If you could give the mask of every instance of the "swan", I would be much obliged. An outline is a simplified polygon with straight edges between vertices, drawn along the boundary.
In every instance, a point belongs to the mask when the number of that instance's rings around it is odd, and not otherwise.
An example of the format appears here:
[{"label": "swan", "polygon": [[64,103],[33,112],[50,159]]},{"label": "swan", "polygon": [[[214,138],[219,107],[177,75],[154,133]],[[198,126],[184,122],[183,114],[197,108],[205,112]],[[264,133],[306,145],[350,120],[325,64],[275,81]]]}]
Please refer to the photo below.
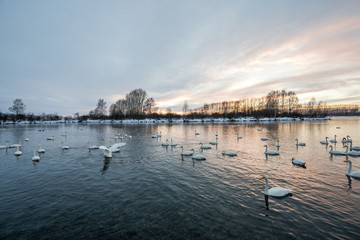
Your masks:
[{"label": "swan", "polygon": [[360,170],[352,172],[351,171],[352,167],[352,163],[351,160],[346,160],[343,162],[347,162],[349,163],[349,167],[346,173],[346,176],[350,176],[356,178],[360,178]]},{"label": "swan", "polygon": [[66,131],[62,134],[60,135],[62,136],[67,136],[67,132]]},{"label": "swan", "polygon": [[352,151],[348,152],[348,146],[344,146],[346,147],[346,153],[345,151],[346,155],[353,156],[355,157],[360,156],[360,152],[356,151]]},{"label": "swan", "polygon": [[62,143],[62,149],[64,150],[68,150],[69,148],[70,147],[65,145],[64,147],[64,142],[60,142]]},{"label": "swan", "polygon": [[183,151],[183,146],[179,147],[182,149],[181,155],[184,156],[189,156],[193,155],[194,151],[194,149],[190,149],[190,151]]},{"label": "swan", "polygon": [[334,135],[334,139],[331,139],[330,142],[333,143],[337,143],[336,136],[338,135]]},{"label": "swan", "polygon": [[169,142],[168,144],[169,140],[167,138],[165,142],[162,142],[162,146],[169,146]]},{"label": "swan", "polygon": [[88,149],[90,150],[94,149],[98,149],[99,147],[100,146],[92,145],[91,146],[91,142],[88,142],[89,146]]},{"label": "swan", "polygon": [[209,144],[214,145],[218,145],[217,139],[218,141],[217,132],[216,134],[216,141],[210,141]]},{"label": "swan", "polygon": [[346,155],[347,151],[347,145],[346,147],[346,151],[344,152],[336,150],[333,150],[333,146],[331,145],[330,144],[330,149],[329,153],[332,155]]},{"label": "swan", "polygon": [[159,134],[158,133],[151,136],[153,138],[158,138],[159,136]]},{"label": "swan", "polygon": [[203,145],[203,143],[198,143],[202,146],[199,147],[202,149],[211,149],[211,146],[207,145]]},{"label": "swan", "polygon": [[198,154],[199,155],[192,156],[192,159],[197,160],[206,160],[206,157],[202,155]]},{"label": "swan", "polygon": [[8,147],[11,148],[17,148],[17,147],[21,148],[22,144],[21,146],[21,141],[20,139],[19,144],[13,144]]},{"label": "swan", "polygon": [[279,152],[271,150],[268,151],[268,146],[266,145],[263,146],[266,147],[265,152],[266,155],[279,155]]},{"label": "swan", "polygon": [[177,143],[175,142],[173,142],[172,138],[171,141],[170,145],[173,147],[177,146]]},{"label": "swan", "polygon": [[304,167],[305,167],[305,162],[301,160],[298,160],[293,157],[292,158],[292,162],[294,165],[298,165]]},{"label": "swan", "polygon": [[53,135],[52,137],[48,137],[47,140],[55,140],[55,137]]},{"label": "swan", "polygon": [[328,137],[325,137],[325,141],[320,141],[321,145],[322,144],[328,145],[328,139],[327,141]]},{"label": "swan", "polygon": [[241,136],[237,135],[237,138],[238,140],[244,138]]},{"label": "swan", "polygon": [[200,135],[200,133],[198,133],[195,129],[195,135]]},{"label": "swan", "polygon": [[156,135],[161,138],[162,136],[161,131],[159,134]]},{"label": "swan", "polygon": [[39,147],[41,146],[39,144],[37,152],[40,153],[45,153],[45,149]]},{"label": "swan", "polygon": [[106,146],[99,146],[99,150],[100,149],[104,150],[104,154],[106,158],[112,158],[112,153],[115,152],[119,151],[119,148],[124,146],[127,144],[125,143],[116,143],[111,146],[112,147],[107,148]]},{"label": "swan", "polygon": [[262,128],[257,128],[258,131],[262,131]]},{"label": "swan", "polygon": [[266,176],[264,176],[259,180],[265,179],[266,182],[264,194],[269,196],[276,197],[283,197],[289,195],[292,190],[280,187],[274,187],[270,189],[268,189],[268,180]]},{"label": "swan", "polygon": [[345,137],[344,137],[341,142],[344,144],[348,142],[347,141]]},{"label": "swan", "polygon": [[297,138],[295,141],[296,141],[296,146],[304,146],[307,145],[303,142],[299,142]]},{"label": "swan", "polygon": [[360,151],[360,146],[354,146],[353,148],[352,143],[351,141],[350,144],[350,150],[353,151],[351,150]]},{"label": "swan", "polygon": [[37,150],[34,150],[34,156],[32,157],[32,161],[39,161],[40,159],[41,158],[37,155],[36,154]]},{"label": "swan", "polygon": [[348,142],[352,142],[352,140],[348,134],[346,139],[347,141]]},{"label": "swan", "polygon": [[29,141],[29,137],[27,137],[23,140],[28,141]]},{"label": "swan", "polygon": [[278,148],[280,147],[280,144],[278,139],[277,142],[275,146]]},{"label": "swan", "polygon": [[269,139],[265,137],[262,137],[261,140],[263,141],[267,141]]},{"label": "swan", "polygon": [[1,144],[0,149],[8,149],[9,148],[8,143],[8,141],[4,141],[6,142],[6,145],[2,145]]},{"label": "swan", "polygon": [[22,153],[19,149],[19,146],[15,147],[17,148],[17,152],[16,150],[14,154],[16,156],[18,156],[22,155]]},{"label": "swan", "polygon": [[223,151],[222,153],[223,155],[232,156],[237,156],[237,153],[229,151],[225,152],[227,151]]}]

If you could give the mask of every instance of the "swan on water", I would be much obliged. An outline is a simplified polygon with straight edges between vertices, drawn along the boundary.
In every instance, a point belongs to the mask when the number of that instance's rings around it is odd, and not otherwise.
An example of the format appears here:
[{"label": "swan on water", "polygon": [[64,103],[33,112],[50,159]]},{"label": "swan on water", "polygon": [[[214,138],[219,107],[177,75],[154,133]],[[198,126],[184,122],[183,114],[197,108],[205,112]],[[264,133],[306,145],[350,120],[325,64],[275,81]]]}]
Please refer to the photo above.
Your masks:
[{"label": "swan on water", "polygon": [[329,153],[333,155],[346,155],[347,149],[347,145],[346,147],[346,151],[344,152],[336,150],[333,150],[333,146],[331,145],[330,144],[330,149]]},{"label": "swan on water", "polygon": [[8,143],[8,141],[4,141],[6,142],[6,145],[0,145],[0,149],[8,149],[9,148]]},{"label": "swan on water", "polygon": [[261,140],[263,141],[267,141],[269,139],[265,137],[262,137]]},{"label": "swan on water", "polygon": [[348,142],[347,141],[345,137],[344,137],[341,142],[344,144]]},{"label": "swan on water", "polygon": [[328,145],[328,137],[325,137],[325,141],[320,141],[321,145],[322,144]]},{"label": "swan on water", "polygon": [[223,151],[222,153],[223,155],[232,156],[237,156],[237,153],[229,151]]},{"label": "swan on water", "polygon": [[95,149],[99,149],[99,146],[93,145],[91,145],[91,142],[88,142],[89,146],[88,149],[90,150]]},{"label": "swan on water", "polygon": [[190,157],[195,160],[206,160],[206,157],[200,154]]},{"label": "swan on water", "polygon": [[295,141],[296,141],[296,146],[304,146],[307,145],[303,142],[299,142],[297,138]]},{"label": "swan on water", "polygon": [[353,151],[351,150],[360,151],[360,146],[352,146],[352,142],[350,142],[350,150]]},{"label": "swan on water", "polygon": [[360,180],[360,170],[352,172],[351,173],[352,165],[352,161],[350,160],[346,160],[343,162],[347,162],[349,163],[349,167],[346,173],[346,176],[350,176],[355,178],[359,178]]},{"label": "swan on water", "polygon": [[177,146],[177,143],[175,142],[173,142],[172,138],[171,141],[170,145],[173,147]]},{"label": "swan on water", "polygon": [[344,146],[346,147],[346,152],[345,150],[346,155],[352,156],[355,157],[360,156],[360,152],[358,151],[352,151],[348,152],[348,146]]},{"label": "swan on water", "polygon": [[64,142],[61,142],[62,146],[63,151],[64,150],[68,150],[69,148],[69,146],[64,145]]},{"label": "swan on water", "polygon": [[169,140],[167,138],[165,142],[162,142],[162,146],[169,146]]},{"label": "swan on water", "polygon": [[277,140],[277,142],[275,146],[278,148],[281,146],[279,142],[279,140]]},{"label": "swan on water", "polygon": [[156,135],[161,138],[162,137],[161,130],[159,134]]},{"label": "swan on water", "polygon": [[257,128],[258,131],[262,131],[262,128]]},{"label": "swan on water", "polygon": [[292,162],[294,165],[298,165],[304,167],[305,167],[305,162],[301,160],[298,160],[293,157],[292,158]]},{"label": "swan on water", "polygon": [[244,138],[241,136],[237,135],[237,138],[238,140]]},{"label": "swan on water", "polygon": [[289,195],[292,190],[280,187],[274,187],[270,189],[267,188],[269,188],[268,184],[268,180],[266,176],[264,176],[259,180],[265,179],[266,182],[265,187],[264,194],[269,196],[276,197],[283,197]]},{"label": "swan on water", "polygon": [[36,154],[37,150],[34,150],[34,156],[32,157],[32,161],[39,161],[40,159],[41,158],[37,155]]},{"label": "swan on water", "polygon": [[67,136],[67,132],[66,131],[62,134],[60,135],[62,136]]},{"label": "swan on water", "polygon": [[111,146],[112,147],[107,148],[106,146],[99,146],[99,149],[102,149],[104,152],[105,157],[108,158],[112,158],[112,154],[113,152],[117,152],[121,149],[118,148],[125,146],[127,144],[125,143],[116,143]]},{"label": "swan on water", "polygon": [[211,146],[207,145],[203,145],[203,143],[198,143],[202,146],[199,147],[202,149],[211,149]]},{"label": "swan on water", "polygon": [[216,141],[210,141],[209,144],[214,145],[218,145],[218,141],[217,143],[218,137],[216,132]]},{"label": "swan on water", "polygon": [[157,134],[150,136],[153,138],[158,138],[159,136],[158,132]]},{"label": "swan on water", "polygon": [[334,139],[331,139],[330,142],[333,143],[337,143],[336,136],[338,135],[334,135]]},{"label": "swan on water", "polygon": [[194,153],[194,149],[190,149],[190,151],[185,151],[183,150],[183,146],[180,146],[181,150],[182,148],[181,155],[184,156],[192,156]]},{"label": "swan on water", "polygon": [[195,135],[200,135],[200,133],[195,130]]},{"label": "swan on water", "polygon": [[28,141],[29,141],[29,137],[27,137],[23,140]]},{"label": "swan on water", "polygon": [[53,135],[52,137],[48,137],[47,140],[55,140],[55,137]]},{"label": "swan on water", "polygon": [[348,134],[346,139],[347,141],[348,142],[352,142],[352,140]]},{"label": "swan on water", "polygon": [[37,152],[40,153],[45,153],[45,149],[41,148],[39,144]]},{"label": "swan on water", "polygon": [[13,144],[8,147],[11,148],[17,148],[17,147],[21,148],[22,144],[21,146],[22,139],[21,141],[20,139],[19,144]]},{"label": "swan on water", "polygon": [[17,151],[15,151],[14,155],[17,156],[23,155],[22,154],[22,152],[18,149],[21,147],[17,146],[16,149],[17,147]]},{"label": "swan on water", "polygon": [[279,155],[279,152],[271,150],[268,150],[268,146],[266,145],[263,146],[266,147],[265,152],[263,152],[267,155]]}]

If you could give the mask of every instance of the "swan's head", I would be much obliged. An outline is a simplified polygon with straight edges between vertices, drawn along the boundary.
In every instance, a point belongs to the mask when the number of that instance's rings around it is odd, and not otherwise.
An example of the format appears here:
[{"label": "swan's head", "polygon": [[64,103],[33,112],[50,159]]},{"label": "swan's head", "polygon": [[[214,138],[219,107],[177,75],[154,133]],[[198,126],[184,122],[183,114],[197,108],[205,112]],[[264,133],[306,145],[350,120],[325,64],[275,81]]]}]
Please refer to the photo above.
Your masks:
[{"label": "swan's head", "polygon": [[225,155],[225,151],[222,151],[222,154]]},{"label": "swan's head", "polygon": [[194,149],[190,149],[190,151],[194,151]]},{"label": "swan's head", "polygon": [[267,180],[267,177],[265,176],[262,177],[258,180],[263,180],[263,179]]},{"label": "swan's head", "polygon": [[267,147],[267,145],[264,145],[264,147]]},{"label": "swan's head", "polygon": [[347,159],[343,162],[352,163],[351,160]]},{"label": "swan's head", "polygon": [[292,161],[296,160],[294,159],[296,158],[292,157]]}]

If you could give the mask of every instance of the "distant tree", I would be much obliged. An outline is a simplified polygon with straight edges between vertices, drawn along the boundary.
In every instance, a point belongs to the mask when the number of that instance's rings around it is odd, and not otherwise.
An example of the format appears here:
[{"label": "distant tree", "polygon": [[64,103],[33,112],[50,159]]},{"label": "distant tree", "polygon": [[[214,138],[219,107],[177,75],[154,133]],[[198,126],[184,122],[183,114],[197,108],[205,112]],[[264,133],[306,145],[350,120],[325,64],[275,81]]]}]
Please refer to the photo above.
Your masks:
[{"label": "distant tree", "polygon": [[149,98],[147,98],[144,104],[144,110],[148,112],[150,115],[152,112],[152,111],[156,104],[155,105],[155,100],[151,97]]},{"label": "distant tree", "polygon": [[24,113],[24,111],[26,107],[22,100],[18,98],[13,101],[13,106],[11,107],[9,107],[9,111],[13,112],[17,115]]},{"label": "distant tree", "polygon": [[74,117],[75,119],[79,119],[80,117],[80,116],[79,112],[75,112],[77,113],[74,113]]},{"label": "distant tree", "polygon": [[147,94],[145,90],[141,89],[136,89],[130,92],[131,93],[126,94],[126,99],[128,110],[129,113],[134,115],[139,114],[143,112],[144,104],[144,103],[147,98]]},{"label": "distant tree", "polygon": [[107,111],[106,102],[105,103],[104,99],[99,99],[97,105],[97,106],[94,111],[94,113],[96,117],[100,117],[100,118],[105,116]]},{"label": "distant tree", "polygon": [[172,110],[169,106],[166,110],[167,115],[168,114],[172,113]]},{"label": "distant tree", "polygon": [[186,113],[188,112],[189,108],[187,100],[185,100],[182,108],[183,113],[187,114]]}]

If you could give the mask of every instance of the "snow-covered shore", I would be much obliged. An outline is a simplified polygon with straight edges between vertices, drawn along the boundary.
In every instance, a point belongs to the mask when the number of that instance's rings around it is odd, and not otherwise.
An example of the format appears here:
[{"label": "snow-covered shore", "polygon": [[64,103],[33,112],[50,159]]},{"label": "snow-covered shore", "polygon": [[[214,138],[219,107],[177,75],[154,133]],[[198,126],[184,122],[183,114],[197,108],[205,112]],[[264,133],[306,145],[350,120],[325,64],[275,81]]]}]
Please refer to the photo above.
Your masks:
[{"label": "snow-covered shore", "polygon": [[197,124],[206,123],[233,123],[240,122],[238,123],[261,122],[268,122],[279,121],[283,122],[296,121],[310,121],[331,120],[331,117],[321,118],[290,118],[286,117],[276,118],[262,118],[246,117],[241,118],[216,118],[194,119],[143,119],[139,120],[135,119],[115,120],[92,120],[90,119],[82,121],[76,120],[65,120],[65,119],[54,121],[19,121],[15,122],[10,121],[4,122],[0,122],[1,125],[10,124],[17,124],[21,125],[36,124],[63,124],[67,123],[86,124],[174,124],[199,123]]}]

